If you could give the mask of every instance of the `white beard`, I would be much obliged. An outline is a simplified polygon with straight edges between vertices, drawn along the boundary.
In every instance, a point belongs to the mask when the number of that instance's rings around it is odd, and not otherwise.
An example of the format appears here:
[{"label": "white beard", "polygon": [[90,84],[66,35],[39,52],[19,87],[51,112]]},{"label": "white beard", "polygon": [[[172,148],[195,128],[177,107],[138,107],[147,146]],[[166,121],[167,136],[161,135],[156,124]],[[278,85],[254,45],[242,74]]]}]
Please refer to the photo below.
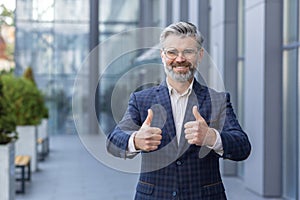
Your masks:
[{"label": "white beard", "polygon": [[189,71],[186,73],[178,73],[174,72],[172,66],[167,66],[165,62],[163,62],[165,72],[167,76],[169,76],[174,80],[180,82],[186,82],[192,79],[196,70],[194,69],[196,68],[190,67],[189,66]]}]

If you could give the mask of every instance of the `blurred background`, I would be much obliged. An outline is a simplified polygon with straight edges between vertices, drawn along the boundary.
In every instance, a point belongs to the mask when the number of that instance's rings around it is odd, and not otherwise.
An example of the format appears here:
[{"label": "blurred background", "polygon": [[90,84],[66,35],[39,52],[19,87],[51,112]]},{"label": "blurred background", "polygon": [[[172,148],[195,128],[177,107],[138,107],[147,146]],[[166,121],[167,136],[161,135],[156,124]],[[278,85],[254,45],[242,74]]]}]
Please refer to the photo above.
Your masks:
[{"label": "blurred background", "polygon": [[[252,153],[248,160],[240,162],[221,161],[223,176],[239,180],[238,184],[255,195],[252,199],[267,198],[289,199],[293,200],[300,199],[299,189],[300,185],[299,111],[300,23],[300,0],[131,0],[5,0],[0,0],[1,35],[6,45],[6,59],[14,63],[16,76],[21,75],[28,66],[32,67],[35,77],[36,83],[46,96],[46,103],[49,110],[48,132],[51,137],[67,134],[77,135],[72,113],[73,86],[78,72],[90,53],[98,44],[121,32],[144,27],[157,27],[162,28],[176,21],[188,21],[196,24],[205,39],[204,48],[211,57],[220,72],[226,90],[230,92],[234,108],[240,122],[247,133],[252,144]],[[98,68],[89,68],[86,79],[91,80],[85,87],[91,97],[100,74],[102,83],[98,85],[96,95],[96,113],[100,124],[105,124],[104,130],[109,132],[115,125],[110,108],[112,90],[117,81],[129,70],[143,63],[160,64],[159,51],[144,48],[127,54],[110,64],[111,71],[101,65],[101,58],[106,52],[99,52],[99,60],[96,60]],[[157,76],[157,84],[163,79],[163,72],[160,68],[152,69],[131,77],[133,83],[147,76]],[[90,119],[88,114],[87,123],[87,132],[96,134],[98,127],[97,121]],[[120,99],[120,104],[126,105],[128,99]],[[111,48],[119,49],[120,44],[116,43]],[[132,92],[129,87],[125,87],[126,93]],[[140,44],[127,44],[138,48]],[[214,77],[209,76],[209,81],[214,81]],[[91,112],[83,109],[82,112]],[[147,40],[147,36],[141,39]]]}]

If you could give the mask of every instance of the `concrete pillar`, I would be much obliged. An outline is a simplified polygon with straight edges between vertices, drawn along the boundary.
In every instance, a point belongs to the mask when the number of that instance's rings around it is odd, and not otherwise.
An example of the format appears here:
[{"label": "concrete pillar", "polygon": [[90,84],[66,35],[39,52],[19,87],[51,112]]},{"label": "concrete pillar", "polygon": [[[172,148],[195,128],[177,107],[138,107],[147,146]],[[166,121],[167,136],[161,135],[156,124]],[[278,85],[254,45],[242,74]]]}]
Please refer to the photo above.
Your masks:
[{"label": "concrete pillar", "polygon": [[[99,72],[99,49],[95,49],[99,43],[99,4],[98,0],[90,0],[90,26],[89,31],[90,29],[89,38],[89,52],[94,51],[94,53],[90,54],[94,56],[89,56],[89,103],[89,114],[88,127],[89,131],[88,132],[92,134],[97,134],[99,131],[97,117],[95,116],[95,112],[97,116],[99,112],[99,103],[100,105],[97,84],[98,84]],[[95,105],[95,107],[92,106]]]},{"label": "concrete pillar", "polygon": [[245,183],[246,187],[263,196],[273,197],[277,197],[281,196],[281,177],[282,171],[281,164],[282,160],[281,156],[282,150],[281,137],[282,133],[282,109],[282,76],[282,4],[281,0],[267,1],[262,0],[258,1],[246,0],[245,17],[246,31],[245,44],[245,109],[244,113],[245,121],[245,129],[249,136],[252,146],[252,152],[249,158],[245,163]]}]

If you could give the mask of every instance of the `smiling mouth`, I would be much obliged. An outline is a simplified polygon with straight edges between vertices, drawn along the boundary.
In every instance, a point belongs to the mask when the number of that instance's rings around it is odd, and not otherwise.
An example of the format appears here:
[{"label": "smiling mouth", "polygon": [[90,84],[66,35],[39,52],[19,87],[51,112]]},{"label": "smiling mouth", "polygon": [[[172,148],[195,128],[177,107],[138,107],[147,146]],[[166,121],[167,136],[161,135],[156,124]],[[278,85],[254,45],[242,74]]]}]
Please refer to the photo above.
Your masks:
[{"label": "smiling mouth", "polygon": [[172,68],[183,69],[189,68],[191,66],[189,65],[172,65]]},{"label": "smiling mouth", "polygon": [[183,68],[188,68],[190,66],[173,66],[173,68],[180,68],[185,69]]},{"label": "smiling mouth", "polygon": [[173,70],[175,73],[185,74],[189,72],[190,71],[188,66],[175,66],[174,65]]}]

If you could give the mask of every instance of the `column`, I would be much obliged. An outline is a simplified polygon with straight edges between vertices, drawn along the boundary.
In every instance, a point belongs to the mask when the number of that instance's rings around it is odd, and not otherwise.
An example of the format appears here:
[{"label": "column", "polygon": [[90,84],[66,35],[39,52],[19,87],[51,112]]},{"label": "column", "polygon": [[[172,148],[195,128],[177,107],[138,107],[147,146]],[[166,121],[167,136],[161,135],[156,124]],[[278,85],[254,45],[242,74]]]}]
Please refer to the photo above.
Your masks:
[{"label": "column", "polygon": [[245,183],[246,187],[263,196],[274,197],[279,197],[281,194],[281,177],[282,171],[281,167],[282,161],[281,155],[282,151],[281,135],[282,129],[282,115],[281,111],[282,105],[282,48],[282,1],[278,0],[270,1],[266,1],[262,0],[258,1],[246,0],[245,17],[246,21],[245,54],[245,111],[244,115],[245,119],[245,129],[249,136],[252,146],[252,151],[250,157],[245,163]]}]

